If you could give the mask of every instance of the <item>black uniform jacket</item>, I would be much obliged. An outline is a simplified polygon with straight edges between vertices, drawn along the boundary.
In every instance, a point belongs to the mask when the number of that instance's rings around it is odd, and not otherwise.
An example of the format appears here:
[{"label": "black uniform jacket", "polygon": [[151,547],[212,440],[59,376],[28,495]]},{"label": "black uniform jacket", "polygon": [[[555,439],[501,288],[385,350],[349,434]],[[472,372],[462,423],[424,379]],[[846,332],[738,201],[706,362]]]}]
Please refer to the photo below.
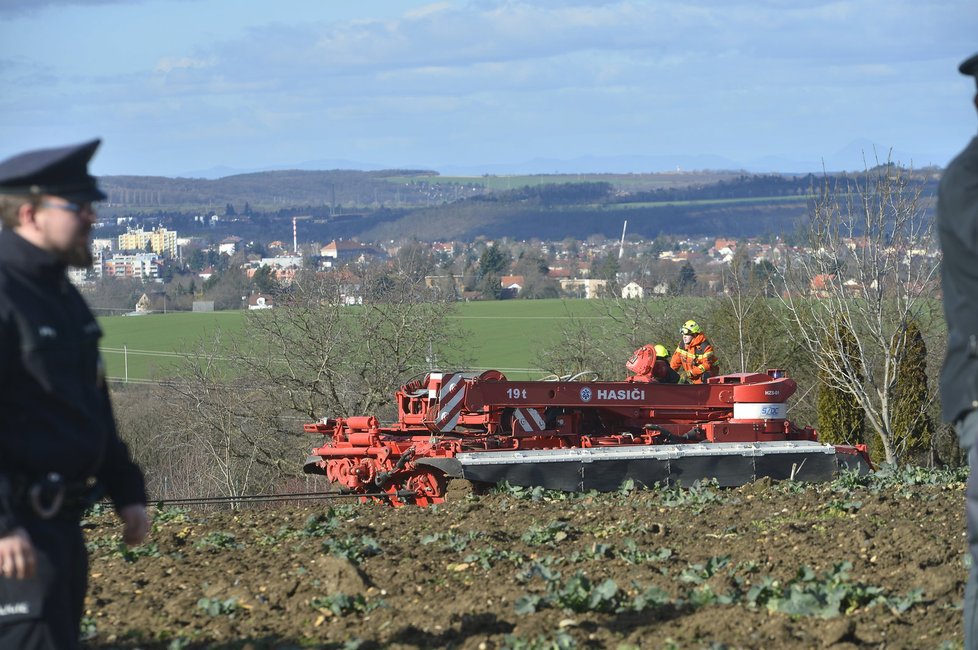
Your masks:
[{"label": "black uniform jacket", "polygon": [[[942,272],[943,300],[948,329],[948,338],[946,356],[940,379],[942,410],[945,421],[953,422],[978,406],[978,136],[946,167],[939,188],[937,215],[937,227],[943,255]],[[969,447],[976,441],[962,440],[964,447]]]},{"label": "black uniform jacket", "polygon": [[[66,278],[64,264],[8,229],[0,231],[0,474],[30,481],[56,471],[68,482],[78,482],[95,476],[118,508],[135,503],[146,503],[143,475],[117,434],[98,346],[101,330],[80,294]],[[0,519],[11,514],[0,512]]]}]

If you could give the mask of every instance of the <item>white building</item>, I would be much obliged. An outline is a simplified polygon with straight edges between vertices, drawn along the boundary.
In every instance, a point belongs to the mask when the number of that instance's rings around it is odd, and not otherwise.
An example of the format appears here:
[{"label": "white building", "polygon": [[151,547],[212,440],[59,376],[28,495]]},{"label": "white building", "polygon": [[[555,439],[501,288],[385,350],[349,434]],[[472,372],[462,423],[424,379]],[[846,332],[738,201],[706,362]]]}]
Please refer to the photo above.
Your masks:
[{"label": "white building", "polygon": [[621,293],[621,297],[625,299],[640,299],[644,298],[645,292],[643,287],[636,282],[631,281],[622,288]]},{"label": "white building", "polygon": [[141,253],[128,255],[114,255],[110,258],[104,259],[102,265],[103,275],[111,277],[154,278],[159,277],[160,265],[160,258],[154,253]]},{"label": "white building", "polygon": [[114,247],[115,241],[110,238],[93,238],[91,241],[91,249],[94,253],[98,251],[105,250],[111,251]]},{"label": "white building", "polygon": [[279,256],[281,257],[262,258],[259,263],[259,267],[269,266],[275,268],[301,268],[303,261],[302,256]]},{"label": "white building", "polygon": [[273,302],[271,297],[260,293],[249,295],[248,302],[248,310],[258,310],[271,309],[273,306]]},{"label": "white building", "polygon": [[560,280],[561,289],[565,292],[572,295],[590,299],[598,298],[607,285],[607,281],[603,279],[577,278],[575,279],[564,279]]}]

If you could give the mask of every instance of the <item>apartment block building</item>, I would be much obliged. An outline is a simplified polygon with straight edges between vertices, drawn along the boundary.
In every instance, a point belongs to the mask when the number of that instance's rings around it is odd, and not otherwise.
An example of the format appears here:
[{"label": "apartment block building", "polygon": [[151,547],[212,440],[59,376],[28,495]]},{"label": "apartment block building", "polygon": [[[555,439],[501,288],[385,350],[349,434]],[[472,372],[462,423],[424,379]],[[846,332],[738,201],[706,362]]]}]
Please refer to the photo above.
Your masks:
[{"label": "apartment block building", "polygon": [[126,233],[118,236],[118,250],[125,251],[145,251],[148,244],[151,251],[159,255],[168,254],[173,258],[177,257],[177,232],[160,227],[150,231],[146,231],[141,228],[135,229],[128,229]]},{"label": "apartment block building", "polygon": [[162,261],[155,253],[139,253],[129,255],[117,254],[108,259],[103,260],[101,267],[103,276],[114,277],[143,278],[159,278]]}]

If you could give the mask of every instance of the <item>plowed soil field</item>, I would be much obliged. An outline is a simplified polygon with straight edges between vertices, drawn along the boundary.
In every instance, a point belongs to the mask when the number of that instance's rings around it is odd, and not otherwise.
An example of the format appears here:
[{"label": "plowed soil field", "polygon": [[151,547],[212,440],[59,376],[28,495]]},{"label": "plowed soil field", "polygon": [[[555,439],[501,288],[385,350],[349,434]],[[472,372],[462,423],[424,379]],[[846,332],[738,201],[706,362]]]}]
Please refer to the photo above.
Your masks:
[{"label": "plowed soil field", "polygon": [[148,544],[128,551],[120,545],[117,523],[112,513],[95,514],[84,522],[91,552],[91,576],[84,630],[90,648],[393,648],[538,649],[549,648],[781,648],[884,649],[960,648],[963,586],[967,571],[963,482],[959,476],[944,480],[833,483],[816,487],[762,482],[736,489],[698,488],[575,495],[520,489],[473,493],[466,482],[451,485],[448,502],[431,508],[396,508],[337,500],[232,511],[159,509]]}]

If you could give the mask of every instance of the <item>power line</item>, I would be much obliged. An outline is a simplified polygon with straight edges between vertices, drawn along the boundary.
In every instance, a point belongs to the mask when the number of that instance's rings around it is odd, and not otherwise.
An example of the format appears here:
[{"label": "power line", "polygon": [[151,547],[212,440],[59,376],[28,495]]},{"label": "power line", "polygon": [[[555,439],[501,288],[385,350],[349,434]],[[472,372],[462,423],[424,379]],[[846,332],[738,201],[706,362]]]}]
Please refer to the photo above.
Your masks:
[{"label": "power line", "polygon": [[[213,505],[242,503],[254,503],[284,501],[322,500],[360,498],[408,498],[414,496],[415,492],[411,490],[400,490],[393,493],[386,492],[366,493],[340,492],[304,492],[262,495],[218,496],[212,496],[164,499],[148,498],[146,502],[157,507],[170,506],[193,505]],[[102,503],[108,507],[110,503],[106,501]]]}]

